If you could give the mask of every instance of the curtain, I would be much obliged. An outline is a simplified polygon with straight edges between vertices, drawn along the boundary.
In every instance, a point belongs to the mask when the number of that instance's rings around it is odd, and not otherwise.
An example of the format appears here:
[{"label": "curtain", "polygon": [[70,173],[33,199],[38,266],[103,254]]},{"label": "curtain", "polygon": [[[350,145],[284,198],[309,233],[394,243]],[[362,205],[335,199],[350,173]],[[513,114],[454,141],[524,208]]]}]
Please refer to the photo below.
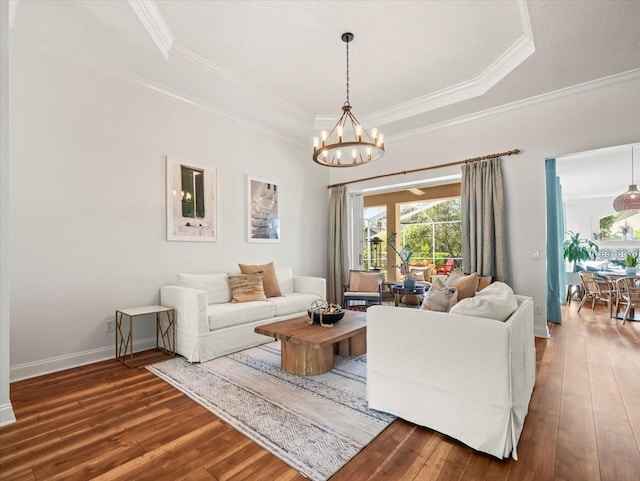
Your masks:
[{"label": "curtain", "polygon": [[564,235],[564,221],[560,180],[556,173],[556,159],[546,159],[545,164],[546,181],[547,243],[547,321],[557,323],[562,323],[561,310],[561,304],[565,302],[564,290],[565,284],[565,268],[562,250]]},{"label": "curtain", "polygon": [[327,259],[328,264],[327,271],[327,301],[331,303],[341,304],[342,300],[344,282],[346,278],[348,267],[348,232],[346,186],[337,186],[330,189],[329,233]]},{"label": "curtain", "polygon": [[364,216],[363,211],[364,194],[353,193],[348,196],[349,234],[348,242],[349,248],[349,260],[350,258],[349,268],[359,270],[363,268],[363,245],[365,241],[363,237],[364,230],[363,225],[363,220]]},{"label": "curtain", "polygon": [[507,254],[503,182],[500,158],[494,158],[486,161],[463,164],[462,169],[461,213],[462,217],[462,270],[466,273],[477,272],[479,276],[491,276],[494,280],[506,282],[507,278]]}]

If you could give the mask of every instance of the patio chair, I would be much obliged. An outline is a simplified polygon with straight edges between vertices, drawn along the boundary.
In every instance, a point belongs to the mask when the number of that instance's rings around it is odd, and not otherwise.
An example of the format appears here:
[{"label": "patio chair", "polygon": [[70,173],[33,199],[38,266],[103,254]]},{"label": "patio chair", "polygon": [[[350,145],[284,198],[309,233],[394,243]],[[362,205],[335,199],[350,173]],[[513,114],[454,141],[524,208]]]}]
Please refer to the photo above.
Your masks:
[{"label": "patio chair", "polygon": [[451,258],[448,258],[443,267],[437,268],[436,273],[436,274],[440,274],[449,275],[452,271],[455,260]]},{"label": "patio chair", "polygon": [[365,308],[371,305],[382,305],[382,286],[384,279],[384,274],[376,271],[370,271],[350,270],[349,275],[349,280],[348,284],[344,286],[343,306],[348,309],[352,302],[356,301],[360,304],[364,304]]}]

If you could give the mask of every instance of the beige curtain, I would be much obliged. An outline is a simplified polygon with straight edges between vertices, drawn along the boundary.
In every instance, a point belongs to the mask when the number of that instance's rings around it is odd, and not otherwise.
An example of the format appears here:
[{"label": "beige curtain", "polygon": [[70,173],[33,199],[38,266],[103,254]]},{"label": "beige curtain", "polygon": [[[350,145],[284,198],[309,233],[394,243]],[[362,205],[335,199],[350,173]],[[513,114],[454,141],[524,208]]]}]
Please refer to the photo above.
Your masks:
[{"label": "beige curtain", "polygon": [[485,161],[471,163],[462,165],[462,183],[461,202],[462,224],[462,270],[466,273],[476,272],[482,276],[492,276],[494,280],[507,282],[507,253],[505,219],[504,192],[500,157]]},{"label": "beige curtain", "polygon": [[346,278],[348,267],[348,232],[346,186],[331,187],[330,198],[329,225],[328,254],[327,257],[328,266],[327,271],[327,302],[340,304],[342,300],[344,282]]}]

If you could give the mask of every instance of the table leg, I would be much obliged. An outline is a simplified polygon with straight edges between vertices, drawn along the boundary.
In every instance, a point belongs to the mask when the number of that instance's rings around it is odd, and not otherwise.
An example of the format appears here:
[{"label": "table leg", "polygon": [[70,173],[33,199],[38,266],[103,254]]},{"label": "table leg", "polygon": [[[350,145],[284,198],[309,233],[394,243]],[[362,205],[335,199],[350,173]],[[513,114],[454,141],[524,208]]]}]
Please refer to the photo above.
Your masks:
[{"label": "table leg", "polygon": [[351,337],[336,343],[335,353],[341,356],[358,356],[366,353],[366,332],[361,332]]},{"label": "table leg", "polygon": [[282,370],[290,374],[301,376],[308,376],[320,374],[330,371],[333,367],[333,363],[334,349],[332,345],[315,348],[304,345],[281,340],[281,366]]}]

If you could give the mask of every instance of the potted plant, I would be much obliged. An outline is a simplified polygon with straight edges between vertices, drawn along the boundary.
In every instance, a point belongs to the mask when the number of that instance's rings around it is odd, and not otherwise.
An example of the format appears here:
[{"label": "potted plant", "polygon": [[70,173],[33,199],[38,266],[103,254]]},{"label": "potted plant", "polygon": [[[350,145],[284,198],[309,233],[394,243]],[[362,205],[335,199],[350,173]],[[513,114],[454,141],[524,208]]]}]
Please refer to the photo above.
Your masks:
[{"label": "potted plant", "polygon": [[637,251],[634,253],[630,252],[626,254],[625,261],[625,273],[631,275],[635,275],[638,269],[638,265],[637,267],[639,255]]},{"label": "potted plant", "polygon": [[583,260],[593,260],[599,251],[599,246],[590,240],[584,238],[580,238],[580,234],[571,231],[567,232],[569,239],[565,240],[563,246],[563,254],[565,259],[569,262],[573,264],[573,268],[572,272],[576,272],[576,262]]},{"label": "potted plant", "polygon": [[414,253],[406,246],[399,250],[395,247],[396,233],[392,232],[391,236],[387,239],[387,243],[401,260],[401,263],[393,266],[399,268],[401,273],[404,277],[404,282],[403,284],[405,288],[415,288],[416,281],[411,278],[409,261]]}]

